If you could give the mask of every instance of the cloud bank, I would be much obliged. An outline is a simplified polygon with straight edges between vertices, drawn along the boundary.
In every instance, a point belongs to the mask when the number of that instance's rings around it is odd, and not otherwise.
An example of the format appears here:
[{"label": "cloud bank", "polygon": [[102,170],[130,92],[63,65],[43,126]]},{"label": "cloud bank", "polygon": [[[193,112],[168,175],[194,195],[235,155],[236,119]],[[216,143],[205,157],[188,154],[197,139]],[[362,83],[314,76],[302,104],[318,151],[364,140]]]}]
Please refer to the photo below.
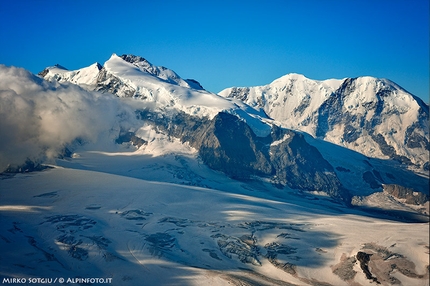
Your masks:
[{"label": "cloud bank", "polygon": [[0,66],[0,172],[4,171],[9,165],[20,165],[29,159],[36,162],[56,157],[69,144],[78,139],[88,142],[97,142],[102,139],[112,139],[117,136],[120,130],[128,129],[134,117],[132,110],[115,97],[111,95],[90,92],[71,84],[61,84],[48,82],[21,68]]}]

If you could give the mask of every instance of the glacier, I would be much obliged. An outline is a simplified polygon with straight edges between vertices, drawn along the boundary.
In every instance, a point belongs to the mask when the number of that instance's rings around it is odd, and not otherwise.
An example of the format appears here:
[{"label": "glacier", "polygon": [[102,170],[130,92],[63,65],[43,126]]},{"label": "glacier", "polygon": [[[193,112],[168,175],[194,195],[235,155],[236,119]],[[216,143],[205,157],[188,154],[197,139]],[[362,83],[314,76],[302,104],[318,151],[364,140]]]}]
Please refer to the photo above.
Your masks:
[{"label": "glacier", "polygon": [[[424,171],[429,107],[390,81],[367,77],[352,79],[314,81],[297,74],[286,75],[267,86],[226,89],[218,95],[207,91],[195,80],[184,79],[168,68],[155,66],[140,56],[114,54],[103,65],[95,63],[88,67],[72,71],[58,65],[47,68],[37,76],[20,68],[0,66],[0,130],[1,134],[0,213],[0,275],[0,279],[63,278],[68,279],[101,278],[115,285],[368,285],[374,284],[427,285],[429,280],[429,225],[428,174]],[[387,126],[397,130],[386,131]]]}]

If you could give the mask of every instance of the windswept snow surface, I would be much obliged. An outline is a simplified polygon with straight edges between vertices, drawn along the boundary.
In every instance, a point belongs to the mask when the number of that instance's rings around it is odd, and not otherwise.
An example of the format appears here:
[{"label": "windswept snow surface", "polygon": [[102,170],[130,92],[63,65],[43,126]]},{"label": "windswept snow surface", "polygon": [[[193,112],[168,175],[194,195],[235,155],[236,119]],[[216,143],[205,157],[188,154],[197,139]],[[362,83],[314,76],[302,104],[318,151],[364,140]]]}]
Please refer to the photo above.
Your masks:
[{"label": "windswept snow surface", "polygon": [[[57,165],[47,171],[0,177],[0,252],[0,278],[44,277],[61,278],[89,277],[112,278],[112,285],[316,285],[374,285],[364,274],[354,256],[360,251],[374,254],[378,266],[370,269],[384,286],[394,277],[402,285],[428,285],[428,223],[410,223],[384,218],[358,210],[352,210],[333,202],[330,198],[280,191],[268,184],[237,182],[200,164],[193,149],[183,145],[160,145],[155,139],[151,144],[134,152],[124,146],[104,151],[81,150],[68,160],[57,160]],[[384,257],[392,267],[382,268],[385,262],[380,257]]]}]

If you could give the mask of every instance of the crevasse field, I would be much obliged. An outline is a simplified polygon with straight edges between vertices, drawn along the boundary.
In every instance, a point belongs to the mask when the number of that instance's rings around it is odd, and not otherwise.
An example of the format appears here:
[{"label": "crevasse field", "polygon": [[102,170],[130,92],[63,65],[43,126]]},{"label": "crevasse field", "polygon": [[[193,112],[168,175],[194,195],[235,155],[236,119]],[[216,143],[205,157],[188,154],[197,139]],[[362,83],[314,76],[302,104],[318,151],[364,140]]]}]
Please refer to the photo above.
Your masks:
[{"label": "crevasse field", "polygon": [[[369,266],[381,285],[428,285],[429,245],[428,222],[407,223],[390,216],[346,208],[325,196],[281,192],[266,182],[237,182],[200,164],[195,151],[178,142],[155,141],[138,150],[125,146],[106,148],[104,152],[91,150],[91,146],[76,153],[69,160],[57,160],[55,165],[43,171],[0,177],[0,251],[1,278],[5,277],[100,278],[112,278],[110,285],[375,285],[372,279],[367,279],[355,257],[360,250],[375,254]],[[168,151],[176,149],[176,155]]]}]

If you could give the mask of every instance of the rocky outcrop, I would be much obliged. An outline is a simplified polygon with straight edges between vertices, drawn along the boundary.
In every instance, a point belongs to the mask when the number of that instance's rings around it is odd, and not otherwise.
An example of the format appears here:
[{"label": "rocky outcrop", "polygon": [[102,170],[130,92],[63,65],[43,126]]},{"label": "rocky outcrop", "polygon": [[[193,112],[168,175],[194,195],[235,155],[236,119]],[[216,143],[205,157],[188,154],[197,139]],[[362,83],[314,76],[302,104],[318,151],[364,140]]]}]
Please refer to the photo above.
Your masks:
[{"label": "rocky outcrop", "polygon": [[360,267],[363,271],[367,279],[371,280],[377,283],[377,284],[381,284],[380,283],[375,276],[374,278],[373,276],[369,269],[368,263],[370,262],[370,258],[372,254],[368,254],[360,251],[360,252],[357,253],[356,258],[359,262],[360,263]]},{"label": "rocky outcrop", "polygon": [[251,179],[254,175],[271,179],[273,183],[282,188],[284,186],[305,191],[322,191],[339,200],[349,202],[350,198],[349,192],[343,187],[337,176],[333,167],[327,162],[316,148],[307,143],[303,134],[290,130],[274,126],[271,133],[265,137],[258,137],[246,123],[234,115],[222,111],[212,119],[194,117],[180,112],[169,118],[159,116],[148,110],[142,110],[137,113],[139,118],[153,125],[170,136],[180,138],[182,142],[187,142],[193,147],[199,150],[199,155],[204,163],[211,168],[223,172],[234,179],[246,180]]},{"label": "rocky outcrop", "polygon": [[203,86],[198,81],[194,79],[185,79],[185,83],[186,81],[190,87],[197,90],[204,90]]},{"label": "rocky outcrop", "polygon": [[241,179],[249,179],[251,175],[264,176],[268,176],[272,175],[276,172],[271,164],[268,152],[264,150],[264,143],[259,140],[248,125],[233,115],[226,113],[220,113],[211,121],[199,148],[199,153],[205,163],[213,169],[220,170],[234,178]]},{"label": "rocky outcrop", "polygon": [[266,137],[257,137],[249,126],[234,115],[220,112],[211,123],[199,148],[199,154],[208,166],[214,169],[220,170],[235,178],[247,179],[254,175],[272,178],[273,182],[281,186],[289,186],[290,188],[308,191],[323,191],[333,197],[349,201],[348,191],[344,189],[337,177],[332,166],[325,160],[316,148],[308,144],[301,133],[273,126],[271,134]]},{"label": "rocky outcrop", "polygon": [[282,185],[289,185],[291,188],[312,191],[323,191],[333,197],[341,197],[349,202],[349,192],[343,187],[338,178],[333,167],[327,162],[316,148],[307,143],[303,134],[274,126],[271,136],[270,156],[270,160],[275,171],[275,175],[276,181]]},{"label": "rocky outcrop", "polygon": [[127,132],[120,134],[120,135],[115,141],[115,143],[120,144],[124,143],[129,142],[134,146],[135,146],[138,148],[142,146],[147,144],[148,142],[136,136],[134,132]]},{"label": "rocky outcrop", "polygon": [[6,170],[3,171],[3,173],[25,173],[37,171],[40,171],[51,168],[51,167],[44,165],[41,164],[37,162],[27,159],[25,163],[20,165],[9,165]]},{"label": "rocky outcrop", "polygon": [[402,186],[395,184],[386,184],[388,185],[383,185],[383,188],[384,192],[398,199],[400,199],[404,201],[404,203],[408,204],[417,205],[421,205],[429,201],[429,195],[416,191],[413,189]]},{"label": "rocky outcrop", "polygon": [[93,90],[98,91],[104,93],[111,93],[117,96],[122,97],[132,97],[136,95],[136,90],[122,81],[118,78],[111,74],[107,72],[106,68],[102,68],[98,74],[96,87]]},{"label": "rocky outcrop", "polygon": [[127,54],[123,54],[120,58],[132,64],[136,67],[143,72],[147,73],[165,81],[172,84],[200,90],[204,90],[200,83],[195,80],[190,79],[184,80],[177,74],[174,71],[162,66],[156,66],[152,64],[143,57]]}]

